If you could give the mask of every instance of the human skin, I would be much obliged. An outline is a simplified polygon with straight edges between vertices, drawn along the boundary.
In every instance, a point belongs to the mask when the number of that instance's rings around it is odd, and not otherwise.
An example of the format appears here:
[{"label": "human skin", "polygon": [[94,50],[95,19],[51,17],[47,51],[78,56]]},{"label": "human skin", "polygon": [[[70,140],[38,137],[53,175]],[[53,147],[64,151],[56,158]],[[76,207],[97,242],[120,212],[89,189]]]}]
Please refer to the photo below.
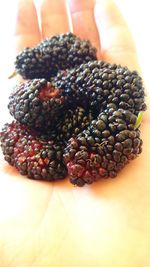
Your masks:
[{"label": "human skin", "polygon": [[[0,160],[0,267],[78,267],[82,266],[91,267],[146,267],[150,266],[149,250],[150,246],[150,160],[150,113],[148,104],[148,108],[144,115],[141,127],[141,135],[144,143],[142,154],[122,170],[115,179],[102,180],[91,185],[80,188],[73,186],[67,179],[56,182],[46,182],[30,180],[21,175],[4,161],[2,154]],[[114,3],[110,0],[91,1],[69,0],[74,33],[91,41],[98,49],[98,54],[100,59],[125,65],[132,69],[140,70],[134,44],[126,24]],[[18,5],[18,11],[15,34],[16,46],[16,53],[26,46],[33,46],[46,37],[54,34],[69,31],[69,25],[64,0],[43,0],[40,8],[41,22],[41,33],[38,24],[35,9],[32,0],[21,0]],[[150,101],[147,96],[147,103]]]}]

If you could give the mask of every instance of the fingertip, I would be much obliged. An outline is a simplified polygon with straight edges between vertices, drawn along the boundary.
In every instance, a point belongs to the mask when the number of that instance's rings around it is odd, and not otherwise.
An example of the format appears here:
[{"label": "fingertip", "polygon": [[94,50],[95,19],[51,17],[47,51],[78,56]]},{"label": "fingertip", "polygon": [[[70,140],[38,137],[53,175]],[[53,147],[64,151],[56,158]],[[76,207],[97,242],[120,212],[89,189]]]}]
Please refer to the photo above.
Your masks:
[{"label": "fingertip", "polygon": [[112,0],[96,0],[94,9],[94,13],[96,21],[99,23],[101,22],[101,23],[105,22],[106,26],[109,27],[118,26],[116,25],[122,26],[126,26],[127,28],[127,23],[126,23],[124,18],[115,2]]},{"label": "fingertip", "polygon": [[70,31],[69,26],[68,12],[66,2],[65,0],[50,0],[52,1],[47,0],[43,0],[41,3],[40,8],[41,20],[41,24],[42,36],[44,39],[50,36],[57,34],[68,32]]},{"label": "fingertip", "polygon": [[15,44],[16,50],[17,52],[24,48],[25,47],[29,46],[33,46],[37,43],[40,42],[41,36],[40,37],[40,32],[37,15],[36,9],[34,4],[33,0],[18,0],[16,10],[15,28],[14,32],[15,38]]},{"label": "fingertip", "polygon": [[110,62],[128,66],[132,68],[132,69],[139,68],[135,45],[130,31],[128,26],[123,16],[120,11],[120,10],[113,0],[96,0],[94,10],[94,14],[97,27],[100,36],[101,42],[102,55],[102,59]]}]

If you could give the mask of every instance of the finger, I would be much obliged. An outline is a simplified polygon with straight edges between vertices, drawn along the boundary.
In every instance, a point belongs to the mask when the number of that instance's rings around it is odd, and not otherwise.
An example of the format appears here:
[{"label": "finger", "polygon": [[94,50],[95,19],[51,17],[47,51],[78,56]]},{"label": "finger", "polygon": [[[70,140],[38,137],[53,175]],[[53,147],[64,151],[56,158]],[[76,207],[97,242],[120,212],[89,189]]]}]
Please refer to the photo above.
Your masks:
[{"label": "finger", "polygon": [[94,8],[95,0],[82,0],[84,1],[78,0],[68,0],[70,8],[72,20],[73,27],[73,31],[74,33],[82,38],[87,39],[89,39],[93,45],[97,48],[98,52],[98,56],[100,56],[100,44],[99,35],[96,26],[94,16]]},{"label": "finger", "polygon": [[64,33],[69,31],[69,23],[67,11],[66,1],[64,0],[43,0],[41,6],[41,20],[42,36],[44,39],[49,36],[60,33]]},{"label": "finger", "polygon": [[137,59],[135,46],[130,32],[127,25],[120,12],[116,5],[114,4],[113,0],[97,0],[96,3],[94,11],[95,15],[95,19],[100,36],[101,40],[101,44],[102,54],[103,59],[108,61],[111,62],[126,65],[133,69],[138,68],[139,66]]},{"label": "finger", "polygon": [[31,47],[35,45],[40,42],[40,33],[37,16],[36,10],[34,4],[32,0],[20,0],[18,1],[16,17],[15,30],[15,44],[16,50],[17,52],[21,50],[26,47]]}]

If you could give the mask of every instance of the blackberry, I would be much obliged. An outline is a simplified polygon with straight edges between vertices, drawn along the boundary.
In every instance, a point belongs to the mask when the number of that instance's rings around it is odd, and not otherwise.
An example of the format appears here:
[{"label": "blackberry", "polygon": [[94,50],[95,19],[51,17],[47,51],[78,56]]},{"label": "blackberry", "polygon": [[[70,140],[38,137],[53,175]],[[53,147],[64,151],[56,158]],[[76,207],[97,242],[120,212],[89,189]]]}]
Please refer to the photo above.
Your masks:
[{"label": "blackberry", "polygon": [[84,108],[78,106],[74,109],[70,108],[67,110],[66,109],[63,118],[62,116],[59,123],[53,131],[48,134],[54,139],[57,140],[62,140],[66,143],[69,138],[72,137],[76,136],[78,134],[84,129],[88,127],[95,116],[96,115],[92,113],[92,111],[84,109]]},{"label": "blackberry", "polygon": [[120,108],[131,111],[136,115],[141,111],[146,109],[146,106],[144,102],[144,90],[141,78],[136,71],[130,71],[127,67],[123,67],[119,65],[107,63],[103,61],[93,61],[81,65],[71,70],[67,70],[58,72],[57,76],[51,79],[53,85],[59,88],[63,91],[62,93],[66,100],[70,105],[74,104],[75,102],[80,105],[87,107],[88,105],[90,109],[98,110],[96,112],[100,112],[106,108],[108,104],[113,107]]},{"label": "blackberry", "polygon": [[65,178],[67,174],[67,170],[65,165],[63,161],[63,146],[61,143],[57,143],[52,140],[47,140],[44,136],[40,136],[34,131],[19,123],[19,122],[14,121],[11,123],[5,125],[0,134],[1,145],[5,160],[10,164],[16,167],[22,175],[26,175],[30,178],[33,179],[54,180],[61,179]]},{"label": "blackberry", "polygon": [[16,58],[15,65],[16,70],[23,78],[27,79],[40,78],[44,78],[48,79],[52,76],[56,75],[58,70],[62,70],[74,67],[83,63],[96,59],[96,49],[92,46],[90,42],[86,40],[82,40],[78,37],[71,33],[66,33],[54,36],[43,41],[34,48],[26,48],[18,54]]},{"label": "blackberry", "polygon": [[90,184],[100,179],[100,178],[115,177],[120,170],[132,159],[134,159],[137,155],[141,153],[142,149],[142,141],[140,138],[140,133],[139,129],[135,128],[137,118],[134,114],[127,110],[120,109],[116,110],[113,108],[109,108],[99,114],[97,118],[91,122],[90,126],[85,130],[84,130],[75,137],[70,139],[65,149],[64,155],[64,159],[67,165],[71,183],[82,187],[85,183]]},{"label": "blackberry", "polygon": [[55,88],[48,82],[44,79],[33,79],[35,80],[30,80],[20,84],[15,87],[9,98],[9,102],[8,107],[11,115],[13,115],[16,120],[28,126],[28,127],[32,127],[38,129],[43,129],[52,128],[55,123],[58,119],[58,118],[63,106],[63,98],[61,95],[59,90]]}]

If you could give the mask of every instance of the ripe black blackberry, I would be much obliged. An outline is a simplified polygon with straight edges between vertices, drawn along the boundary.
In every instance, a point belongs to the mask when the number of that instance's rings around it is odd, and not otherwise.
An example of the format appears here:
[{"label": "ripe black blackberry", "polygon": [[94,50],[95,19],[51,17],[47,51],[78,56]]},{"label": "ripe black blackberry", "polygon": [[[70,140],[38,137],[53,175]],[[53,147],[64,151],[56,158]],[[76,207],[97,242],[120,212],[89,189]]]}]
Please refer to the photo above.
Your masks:
[{"label": "ripe black blackberry", "polygon": [[92,121],[90,126],[85,130],[80,133],[75,137],[70,139],[66,148],[65,147],[64,159],[67,165],[71,183],[76,184],[74,185],[82,186],[86,183],[90,184],[100,179],[100,178],[115,177],[120,170],[132,159],[134,159],[137,155],[141,153],[142,149],[142,141],[140,138],[140,131],[137,129],[135,129],[137,118],[134,114],[129,111],[121,109],[117,110],[110,108],[100,113],[96,120]]},{"label": "ripe black blackberry", "polygon": [[61,113],[63,106],[63,98],[60,91],[56,88],[55,88],[48,82],[44,79],[33,79],[35,80],[30,80],[20,84],[15,87],[9,98],[9,102],[8,107],[11,115],[13,115],[15,119],[21,123],[25,124],[29,127],[39,129],[43,129],[52,128],[58,119],[60,113]]},{"label": "ripe black blackberry", "polygon": [[57,143],[53,141],[45,139],[44,136],[40,137],[36,132],[31,130],[18,122],[14,121],[11,123],[5,125],[0,134],[0,139],[1,145],[5,160],[10,164],[16,167],[22,175],[26,175],[31,179],[56,180],[65,178],[67,174],[67,170],[63,160],[63,146],[61,143]]},{"label": "ripe black blackberry", "polygon": [[144,90],[141,78],[136,71],[131,71],[126,67],[121,67],[120,65],[112,64],[107,63],[102,61],[93,61],[81,65],[71,70],[64,71],[58,72],[57,76],[52,79],[52,84],[58,88],[63,89],[63,95],[69,104],[77,102],[77,104],[87,107],[95,109],[100,112],[106,108],[108,104],[130,111],[137,115],[141,111],[146,109],[146,106],[144,102]]},{"label": "ripe black blackberry", "polygon": [[23,78],[27,79],[40,78],[44,78],[48,79],[52,76],[56,75],[58,70],[62,70],[74,67],[83,63],[96,59],[96,49],[92,46],[90,42],[86,40],[82,40],[78,37],[71,33],[66,33],[54,36],[43,41],[34,48],[26,48],[18,54],[16,58],[15,65],[16,70]]},{"label": "ripe black blackberry", "polygon": [[48,134],[55,140],[62,141],[66,143],[69,138],[72,137],[76,136],[78,134],[83,130],[89,126],[91,122],[96,116],[92,111],[84,109],[84,108],[78,106],[75,108],[70,108],[64,112],[64,116],[61,117],[60,121],[54,130]]}]

